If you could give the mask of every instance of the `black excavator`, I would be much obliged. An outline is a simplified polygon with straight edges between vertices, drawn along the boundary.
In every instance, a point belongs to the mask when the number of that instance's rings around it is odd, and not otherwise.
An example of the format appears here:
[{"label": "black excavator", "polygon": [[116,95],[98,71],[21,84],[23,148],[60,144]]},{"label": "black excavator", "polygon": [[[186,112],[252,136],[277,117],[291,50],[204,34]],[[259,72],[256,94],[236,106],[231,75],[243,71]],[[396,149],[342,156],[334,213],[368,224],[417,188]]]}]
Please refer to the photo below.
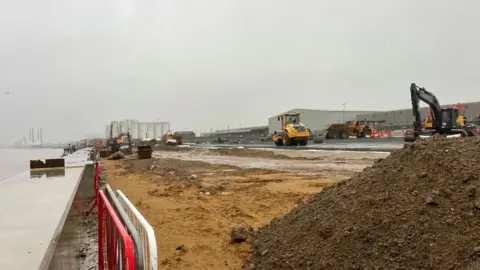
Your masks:
[{"label": "black excavator", "polygon": [[[419,138],[432,136],[434,134],[445,135],[451,137],[460,137],[475,136],[475,132],[466,126],[466,120],[465,116],[461,114],[458,107],[450,107],[442,108],[435,95],[424,88],[418,86],[414,83],[412,83],[410,88],[413,114],[415,119],[413,125],[413,134],[407,135],[404,140],[408,142],[414,141]],[[432,114],[432,119],[427,118],[422,124],[422,121],[419,109],[419,102],[421,101],[425,102],[430,107]]]}]

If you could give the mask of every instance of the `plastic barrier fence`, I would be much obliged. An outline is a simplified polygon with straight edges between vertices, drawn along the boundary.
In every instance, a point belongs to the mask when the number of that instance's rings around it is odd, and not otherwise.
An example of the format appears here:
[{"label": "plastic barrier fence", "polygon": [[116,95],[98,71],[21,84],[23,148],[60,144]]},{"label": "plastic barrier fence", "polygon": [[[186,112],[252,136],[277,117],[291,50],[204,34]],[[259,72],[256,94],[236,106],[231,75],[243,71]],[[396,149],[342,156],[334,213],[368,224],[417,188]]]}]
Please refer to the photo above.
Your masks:
[{"label": "plastic barrier fence", "polygon": [[121,191],[117,189],[117,197],[140,235],[142,245],[144,253],[144,269],[149,270],[157,270],[157,248],[155,234],[153,228],[135,207]]},{"label": "plastic barrier fence", "polygon": [[142,270],[146,268],[144,268],[144,256],[143,247],[140,236],[138,232],[113,191],[108,184],[105,187],[105,193],[119,217],[122,223],[125,227],[133,242],[134,247],[134,251],[135,265],[136,269]]},{"label": "plastic barrier fence", "polygon": [[392,131],[392,137],[405,137],[405,134],[407,130],[396,130]]},{"label": "plastic barrier fence", "polygon": [[115,270],[119,269],[124,270],[135,270],[135,258],[133,241],[127,232],[124,226],[106,196],[103,190],[99,190],[98,213],[98,257],[99,261],[98,270]]}]

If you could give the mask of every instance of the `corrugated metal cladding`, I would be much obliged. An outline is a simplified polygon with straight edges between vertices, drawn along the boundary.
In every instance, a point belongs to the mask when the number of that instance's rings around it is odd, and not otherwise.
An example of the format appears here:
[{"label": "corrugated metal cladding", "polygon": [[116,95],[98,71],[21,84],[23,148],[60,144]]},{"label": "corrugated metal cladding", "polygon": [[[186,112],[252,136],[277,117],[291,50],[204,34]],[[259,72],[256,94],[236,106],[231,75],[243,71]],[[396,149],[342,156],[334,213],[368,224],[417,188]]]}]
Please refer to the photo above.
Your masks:
[{"label": "corrugated metal cladding", "polygon": [[[408,125],[412,124],[414,120],[413,113],[411,108],[407,109],[389,111],[369,113],[365,114],[361,114],[357,115],[357,120],[362,120],[367,119],[373,121],[385,121],[385,124],[390,125]],[[465,106],[465,116],[467,117],[467,121],[474,121],[480,112],[480,102],[472,102],[470,103],[463,103]],[[429,108],[427,107],[420,108],[420,112],[422,119],[429,115]],[[458,104],[444,105],[443,107],[451,106],[455,106]]]},{"label": "corrugated metal cladding", "polygon": [[[294,109],[287,112],[296,113],[301,113],[301,122],[305,124],[312,132],[321,131],[325,129],[327,125],[334,123],[340,123],[345,122],[351,120],[355,120],[358,114],[373,113],[375,112],[371,111],[332,111],[322,110],[300,109]],[[281,124],[277,119],[280,114],[279,115],[273,116],[268,119],[269,132],[270,134],[277,130],[281,128]]]}]

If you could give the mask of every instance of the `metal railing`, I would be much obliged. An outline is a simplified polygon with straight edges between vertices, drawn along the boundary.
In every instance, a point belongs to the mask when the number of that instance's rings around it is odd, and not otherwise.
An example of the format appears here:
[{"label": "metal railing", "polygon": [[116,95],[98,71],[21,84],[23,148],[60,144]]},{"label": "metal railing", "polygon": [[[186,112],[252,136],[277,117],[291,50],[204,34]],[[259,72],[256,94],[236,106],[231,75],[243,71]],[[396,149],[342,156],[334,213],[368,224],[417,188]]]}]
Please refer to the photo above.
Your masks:
[{"label": "metal railing", "polygon": [[152,227],[143,216],[136,208],[120,190],[116,190],[117,197],[140,235],[142,245],[144,253],[144,269],[149,270],[157,270],[157,247],[156,242],[155,233]]},{"label": "metal railing", "polygon": [[114,208],[113,208],[103,190],[99,190],[98,213],[98,270],[136,270],[135,259],[134,245],[132,240],[117,214]]}]

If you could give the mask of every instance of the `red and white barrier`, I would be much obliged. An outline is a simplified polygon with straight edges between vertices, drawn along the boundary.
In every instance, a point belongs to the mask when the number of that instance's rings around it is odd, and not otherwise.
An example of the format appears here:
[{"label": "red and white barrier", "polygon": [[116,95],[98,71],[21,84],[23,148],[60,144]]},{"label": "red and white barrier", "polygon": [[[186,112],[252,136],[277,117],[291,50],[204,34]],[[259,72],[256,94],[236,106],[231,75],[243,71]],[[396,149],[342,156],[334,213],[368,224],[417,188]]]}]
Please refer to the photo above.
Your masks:
[{"label": "red and white barrier", "polygon": [[94,203],[87,213],[87,215],[91,213],[95,207],[98,211],[98,270],[105,270],[118,269],[129,270],[141,269],[150,270],[157,270],[157,251],[154,230],[146,220],[122,192],[118,190],[116,195],[108,185],[103,190],[100,185],[102,166],[98,161],[95,165],[94,185],[95,197],[89,202]]},{"label": "red and white barrier", "polygon": [[392,137],[399,138],[404,137],[406,132],[406,130],[395,130],[391,132],[392,136]]},{"label": "red and white barrier", "polygon": [[370,138],[386,138],[390,137],[390,132],[385,130],[383,131],[378,131],[371,134]]},{"label": "red and white barrier", "polygon": [[116,191],[118,200],[122,205],[124,209],[133,223],[136,229],[139,233],[141,238],[141,243],[143,251],[143,261],[145,270],[157,270],[157,247],[154,229],[143,216],[123,193],[119,190]]},{"label": "red and white barrier", "polygon": [[99,192],[98,217],[98,270],[111,269],[135,270],[135,254],[133,241],[106,196],[102,189]]}]

